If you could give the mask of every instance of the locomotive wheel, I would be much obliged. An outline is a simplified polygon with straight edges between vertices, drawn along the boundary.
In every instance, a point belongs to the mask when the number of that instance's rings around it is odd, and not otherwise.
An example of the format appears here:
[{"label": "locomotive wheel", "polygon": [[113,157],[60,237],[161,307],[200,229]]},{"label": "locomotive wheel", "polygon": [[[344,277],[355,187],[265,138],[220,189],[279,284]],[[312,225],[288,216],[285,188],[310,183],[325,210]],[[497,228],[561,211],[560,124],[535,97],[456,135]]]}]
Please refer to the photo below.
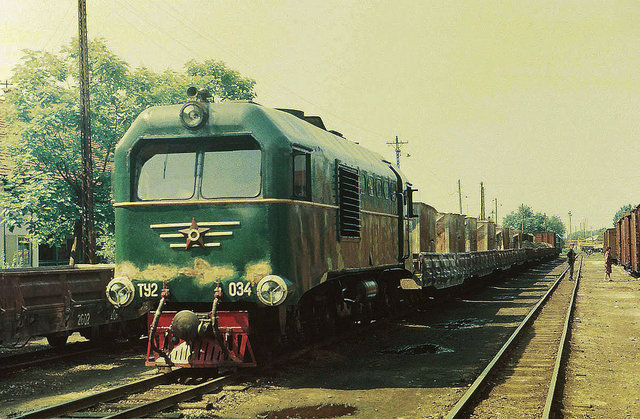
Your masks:
[{"label": "locomotive wheel", "polygon": [[294,348],[301,342],[302,336],[301,324],[300,320],[299,309],[296,307],[287,311],[285,330],[285,334],[282,338],[282,345],[286,348]]},{"label": "locomotive wheel", "polygon": [[327,301],[323,306],[322,312],[323,334],[324,336],[336,334],[337,314],[336,307],[333,301]]},{"label": "locomotive wheel", "polygon": [[67,342],[68,338],[68,334],[64,333],[58,333],[60,334],[55,334],[47,335],[45,336],[47,340],[49,345],[54,348],[57,348],[65,346]]},{"label": "locomotive wheel", "polygon": [[381,309],[380,312],[388,316],[394,316],[398,310],[398,306],[397,299],[392,295],[392,291],[390,286],[386,286],[381,289],[382,293],[379,304]]},{"label": "locomotive wheel", "polygon": [[364,326],[370,323],[372,319],[372,310],[369,303],[355,303],[352,309],[354,323]]},{"label": "locomotive wheel", "polygon": [[335,313],[336,313],[335,327],[337,332],[340,332],[348,328],[352,323],[352,311],[350,306],[343,301],[336,301]]}]

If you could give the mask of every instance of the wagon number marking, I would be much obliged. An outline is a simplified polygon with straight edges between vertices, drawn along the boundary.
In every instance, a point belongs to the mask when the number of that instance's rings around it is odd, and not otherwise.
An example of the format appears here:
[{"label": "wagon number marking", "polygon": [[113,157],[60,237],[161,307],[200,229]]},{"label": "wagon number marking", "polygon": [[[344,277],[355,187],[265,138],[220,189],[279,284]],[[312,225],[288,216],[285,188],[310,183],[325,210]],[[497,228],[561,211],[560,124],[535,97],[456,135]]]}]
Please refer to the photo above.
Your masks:
[{"label": "wagon number marking", "polygon": [[158,284],[156,283],[140,283],[136,285],[138,285],[139,293],[140,297],[158,297]]},{"label": "wagon number marking", "polygon": [[90,323],[90,313],[81,313],[77,315],[77,325],[80,326],[88,326]]},{"label": "wagon number marking", "polygon": [[250,296],[252,292],[250,283],[238,282],[230,282],[228,285],[228,293],[230,297],[248,295]]}]

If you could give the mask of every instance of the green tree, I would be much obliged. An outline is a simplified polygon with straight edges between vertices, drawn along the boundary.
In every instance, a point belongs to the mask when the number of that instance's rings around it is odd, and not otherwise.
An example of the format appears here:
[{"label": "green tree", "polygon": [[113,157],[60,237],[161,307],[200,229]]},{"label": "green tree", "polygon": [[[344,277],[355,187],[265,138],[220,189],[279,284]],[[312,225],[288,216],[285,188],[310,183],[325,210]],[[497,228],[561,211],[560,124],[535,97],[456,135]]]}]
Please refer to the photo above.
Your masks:
[{"label": "green tree", "polygon": [[[25,226],[33,238],[50,245],[61,245],[70,237],[78,234],[78,222],[80,217],[81,165],[79,121],[80,122],[77,39],[56,54],[42,51],[25,50],[22,58],[13,70],[13,88],[7,95],[6,119],[10,128],[3,149],[9,156],[10,173],[3,179],[5,189],[0,196],[0,202],[5,209],[5,216],[16,224]],[[94,160],[95,221],[100,254],[108,260],[113,252],[113,232],[114,214],[110,199],[110,173],[115,145],[139,113],[149,106],[184,102],[188,86],[206,87],[216,98],[231,99],[253,99],[255,82],[226,67],[224,63],[214,60],[187,62],[184,72],[167,71],[156,73],[146,68],[131,69],[127,63],[110,51],[103,40],[93,40],[89,45],[92,144]]]},{"label": "green tree", "polygon": [[634,204],[626,204],[628,205],[623,205],[614,215],[612,220],[614,228],[617,225],[617,221],[625,214],[629,211],[634,208]]},{"label": "green tree", "polygon": [[523,204],[518,207],[518,209],[505,216],[503,220],[503,226],[519,230],[522,230],[526,233],[533,234],[540,231],[551,231],[561,236],[566,232],[565,227],[560,217],[556,216],[549,217],[545,214],[541,213],[534,213],[530,206]]}]

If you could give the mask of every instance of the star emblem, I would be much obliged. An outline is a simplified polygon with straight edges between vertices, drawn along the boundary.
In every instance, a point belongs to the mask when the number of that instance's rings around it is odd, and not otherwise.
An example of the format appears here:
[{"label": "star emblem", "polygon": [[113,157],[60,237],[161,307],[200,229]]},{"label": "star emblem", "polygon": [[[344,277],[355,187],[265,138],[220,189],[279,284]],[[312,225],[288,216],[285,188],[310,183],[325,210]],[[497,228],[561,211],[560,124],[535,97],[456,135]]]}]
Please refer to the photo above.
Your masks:
[{"label": "star emblem", "polygon": [[209,230],[209,228],[199,228],[196,222],[195,218],[192,218],[191,226],[186,229],[179,230],[179,232],[185,236],[186,240],[186,250],[189,250],[193,245],[197,245],[203,248],[205,247],[204,240],[204,236]]}]

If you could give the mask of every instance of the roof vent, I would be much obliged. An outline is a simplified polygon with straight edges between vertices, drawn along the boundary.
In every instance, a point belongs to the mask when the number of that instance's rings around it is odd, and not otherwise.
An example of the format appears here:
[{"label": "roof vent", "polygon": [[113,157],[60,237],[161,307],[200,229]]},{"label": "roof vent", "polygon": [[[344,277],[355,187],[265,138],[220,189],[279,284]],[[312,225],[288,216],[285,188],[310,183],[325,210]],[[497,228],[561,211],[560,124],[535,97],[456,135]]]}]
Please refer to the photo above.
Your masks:
[{"label": "roof vent", "polygon": [[292,109],[280,108],[276,108],[277,110],[285,112],[295,116],[301,119],[305,119],[304,112],[300,110]]},{"label": "roof vent", "polygon": [[295,116],[298,118],[303,120],[321,129],[326,130],[326,128],[320,116],[305,116],[304,112],[300,110],[292,109],[280,108],[276,108],[277,110],[285,112]]},{"label": "roof vent", "polygon": [[304,116],[304,120],[315,126],[324,130],[326,130],[326,128],[320,116]]}]

